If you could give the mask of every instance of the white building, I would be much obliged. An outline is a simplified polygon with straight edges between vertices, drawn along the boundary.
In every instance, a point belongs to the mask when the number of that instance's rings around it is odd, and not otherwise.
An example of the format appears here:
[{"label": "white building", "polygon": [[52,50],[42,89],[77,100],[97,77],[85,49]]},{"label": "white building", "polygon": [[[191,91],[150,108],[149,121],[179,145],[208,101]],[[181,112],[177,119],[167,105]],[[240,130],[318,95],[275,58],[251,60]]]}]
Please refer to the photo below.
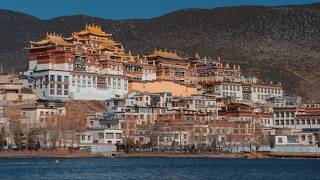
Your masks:
[{"label": "white building", "polygon": [[46,99],[56,99],[63,100],[67,99],[84,100],[105,100],[117,96],[122,96],[128,92],[128,83],[127,78],[123,76],[107,75],[100,75],[95,73],[85,72],[62,71],[52,70],[42,70],[40,71],[34,71],[32,77],[33,75],[33,88],[36,93],[40,96]]},{"label": "white building", "polygon": [[252,93],[251,98],[252,102],[257,103],[265,104],[266,103],[268,98],[275,97],[283,97],[283,91],[281,85],[265,84],[252,84]]},{"label": "white building", "polygon": [[22,123],[30,127],[42,127],[50,125],[53,125],[57,123],[56,120],[57,116],[62,116],[66,115],[66,111],[65,107],[38,107],[34,106],[36,107],[27,107],[21,108],[21,117]]},{"label": "white building", "polygon": [[80,145],[84,145],[101,144],[114,145],[118,143],[119,144],[123,142],[123,130],[119,129],[106,129],[102,130],[91,130],[81,133],[79,141],[80,141]]},{"label": "white building", "polygon": [[305,109],[301,109],[292,107],[293,108],[274,108],[273,116],[274,120],[274,127],[277,128],[287,128],[299,130],[316,129],[320,128],[320,117],[319,113],[313,113],[309,114],[305,112]]},{"label": "white building", "polygon": [[87,130],[81,133],[79,137],[80,146],[106,145],[113,145],[118,144],[123,142],[123,131],[120,123],[119,122],[119,118],[117,114],[113,113],[94,113],[96,114],[91,114],[87,116]]},{"label": "white building", "polygon": [[235,98],[237,102],[241,102],[243,98],[242,88],[242,84],[241,83],[233,82],[222,82],[220,83],[216,83],[214,89],[214,93],[216,96],[217,97],[225,97],[223,98],[230,97]]}]

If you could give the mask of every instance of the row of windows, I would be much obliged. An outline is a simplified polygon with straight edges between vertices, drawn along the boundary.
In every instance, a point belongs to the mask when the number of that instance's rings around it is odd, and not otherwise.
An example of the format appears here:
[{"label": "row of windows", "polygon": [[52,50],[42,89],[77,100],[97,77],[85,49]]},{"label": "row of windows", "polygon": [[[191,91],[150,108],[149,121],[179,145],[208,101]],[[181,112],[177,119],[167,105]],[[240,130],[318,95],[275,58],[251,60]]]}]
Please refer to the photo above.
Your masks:
[{"label": "row of windows", "polygon": [[[49,112],[48,111],[44,112],[45,111],[40,111],[40,116],[45,116],[43,115],[48,116],[49,116]],[[50,115],[53,116],[54,116],[54,112],[50,112]]]},{"label": "row of windows", "polygon": [[[239,117],[240,121],[252,121],[252,117]],[[250,126],[250,125],[249,124],[249,126]]]},{"label": "row of windows", "polygon": [[[114,78],[108,78],[106,79],[107,83],[107,88],[117,89],[121,89],[121,83],[122,85],[121,80],[122,79]],[[125,80],[124,79],[123,88],[125,90],[129,89],[128,88],[128,82]]]},{"label": "row of windows", "polygon": [[281,94],[281,90],[279,89],[267,88],[253,87],[253,92],[261,93],[270,94]]},{"label": "row of windows", "polygon": [[[50,75],[50,82],[63,82],[68,83],[69,81],[69,76],[55,75]],[[45,75],[45,82],[48,82],[48,75]]]},{"label": "row of windows", "polygon": [[270,96],[268,95],[262,95],[258,94],[257,97],[258,100],[265,100]]},{"label": "row of windows", "polygon": [[[105,135],[105,139],[114,139],[114,138],[118,139],[122,139],[122,134],[120,133],[106,133]],[[104,139],[103,134],[104,133],[99,133],[99,139]]]},{"label": "row of windows", "polygon": [[69,85],[67,84],[58,84],[50,83],[49,90],[50,95],[63,95],[67,96],[69,91]]},{"label": "row of windows", "polygon": [[320,119],[301,119],[303,120],[298,119],[296,120],[292,119],[290,120],[275,120],[275,125],[320,125]]},{"label": "row of windows", "polygon": [[71,81],[72,86],[83,87],[96,87],[97,83],[97,79],[96,77],[84,76],[72,76],[72,83]]},{"label": "row of windows", "polygon": [[[43,83],[46,82],[44,83],[50,82],[54,82],[69,83],[69,76],[55,75],[50,75],[50,79],[49,80],[49,75],[45,75],[43,81],[43,78],[36,78],[32,81],[34,82],[33,86],[35,90],[38,86],[41,90],[43,87]],[[47,88],[47,86],[45,83],[45,88]]]},{"label": "row of windows", "polygon": [[47,117],[45,118],[41,117],[39,121],[41,122],[39,123],[52,123],[50,124],[55,123],[55,120],[51,117],[52,118]]},{"label": "row of windows", "polygon": [[228,92],[223,92],[223,97],[236,97],[236,93]]},{"label": "row of windows", "polygon": [[275,112],[274,114],[276,118],[292,117],[294,117],[294,115],[295,117],[294,112]]},{"label": "row of windows", "polygon": [[[73,76],[72,79],[72,86],[83,87],[93,87],[93,88],[97,87],[97,79],[96,77],[84,76]],[[107,78],[106,81],[106,88],[119,89],[121,89],[122,86],[121,79],[115,78]],[[123,88],[125,90],[129,89],[128,88],[128,82],[125,80],[124,79]]]},{"label": "row of windows", "polygon": [[261,119],[260,122],[262,124],[271,124],[271,123],[270,119]]},{"label": "row of windows", "polygon": [[223,90],[238,91],[240,91],[240,85],[222,85]]}]

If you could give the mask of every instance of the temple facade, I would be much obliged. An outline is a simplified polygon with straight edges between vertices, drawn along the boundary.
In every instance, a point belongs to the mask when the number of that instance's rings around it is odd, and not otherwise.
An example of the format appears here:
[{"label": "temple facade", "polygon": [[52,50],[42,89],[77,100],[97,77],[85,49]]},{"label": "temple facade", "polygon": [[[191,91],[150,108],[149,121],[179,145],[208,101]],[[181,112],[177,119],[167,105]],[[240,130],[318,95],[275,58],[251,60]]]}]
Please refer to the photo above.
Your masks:
[{"label": "temple facade", "polygon": [[[111,34],[104,32],[100,26],[94,25],[86,25],[82,31],[72,33],[71,37],[66,37],[53,33],[47,33],[45,37],[39,41],[31,41],[29,49],[29,68],[28,72],[33,80],[32,88],[41,98],[65,100],[69,99],[84,100],[104,100],[125,95],[129,92],[137,90],[137,86],[131,86],[141,84],[139,90],[157,92],[163,92],[159,90],[168,84],[172,84],[172,87],[186,87],[178,93],[179,88],[175,89],[175,93],[180,95],[203,92],[212,94],[219,98],[233,98],[236,102],[253,103],[265,103],[269,97],[281,97],[283,93],[281,85],[263,84],[257,80],[252,81],[241,77],[241,67],[221,62],[220,58],[199,57],[198,53],[195,57],[186,57],[181,56],[175,51],[156,49],[150,54],[145,56],[132,55],[130,51],[125,51],[124,47],[120,43],[113,40]],[[184,89],[192,87],[192,90],[188,92]],[[156,86],[151,85],[156,83],[159,88],[154,89]],[[147,88],[147,84],[152,86]]]},{"label": "temple facade", "polygon": [[54,34],[47,34],[43,40],[35,42],[31,40],[29,50],[29,72],[33,79],[33,89],[42,97],[46,99],[66,99],[97,100],[102,100],[117,96],[125,95],[128,91],[128,76],[126,76],[123,69],[124,63],[128,63],[134,61],[135,57],[125,54],[121,44],[112,40],[111,35],[102,31],[101,27],[93,25],[87,25],[83,31],[73,33],[71,37],[64,38],[60,35]]}]

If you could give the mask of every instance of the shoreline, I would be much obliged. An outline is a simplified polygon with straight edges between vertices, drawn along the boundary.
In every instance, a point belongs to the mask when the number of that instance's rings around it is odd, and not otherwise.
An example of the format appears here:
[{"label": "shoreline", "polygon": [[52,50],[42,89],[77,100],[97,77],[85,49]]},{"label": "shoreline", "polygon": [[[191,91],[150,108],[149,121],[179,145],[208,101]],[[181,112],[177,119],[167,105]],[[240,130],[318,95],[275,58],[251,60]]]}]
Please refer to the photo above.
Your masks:
[{"label": "shoreline", "polygon": [[116,157],[127,158],[168,158],[223,158],[230,159],[241,158],[245,158],[239,154],[219,153],[184,153],[164,152],[132,152],[130,153],[121,153],[118,155],[116,155]]},{"label": "shoreline", "polygon": [[235,159],[271,159],[269,158],[278,159],[320,159],[320,153],[287,153],[289,152],[281,153],[273,153],[269,152],[261,153],[247,153],[243,154],[239,153],[233,153],[211,152],[200,152],[196,153],[184,152],[131,152],[127,153],[121,152],[94,153],[92,153],[90,151],[78,150],[41,150],[39,151],[0,151],[0,158],[212,158]]},{"label": "shoreline", "polygon": [[[215,153],[211,152],[201,153],[179,152],[131,152],[127,153],[123,152],[118,152],[96,153],[91,153],[90,151],[76,150],[78,151],[64,150],[42,150],[38,151],[0,151],[0,158],[31,158],[35,157],[58,158],[99,158],[97,157],[106,158],[149,158],[147,157],[154,158],[198,158],[245,158],[242,154],[223,153]],[[248,158],[253,158],[249,156]]]}]

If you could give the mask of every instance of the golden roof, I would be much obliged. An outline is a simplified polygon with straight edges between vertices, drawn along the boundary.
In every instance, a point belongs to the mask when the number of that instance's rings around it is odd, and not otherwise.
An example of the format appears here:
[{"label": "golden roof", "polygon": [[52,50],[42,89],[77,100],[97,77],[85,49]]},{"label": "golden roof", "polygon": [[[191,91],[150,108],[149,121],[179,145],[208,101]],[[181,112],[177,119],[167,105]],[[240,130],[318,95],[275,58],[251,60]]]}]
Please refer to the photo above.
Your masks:
[{"label": "golden roof", "polygon": [[87,39],[83,38],[79,37],[79,35],[74,33],[73,33],[71,37],[63,38],[63,39],[68,41],[72,40],[83,41]]},{"label": "golden roof", "polygon": [[123,49],[118,47],[113,44],[105,43],[100,46],[102,47],[98,49],[104,50],[102,49],[107,49],[115,51],[121,51],[125,49]]},{"label": "golden roof", "polygon": [[119,54],[117,55],[113,55],[115,56],[125,58],[133,58],[133,56],[128,54]]},{"label": "golden roof", "polygon": [[169,59],[184,59],[180,57],[179,57],[176,52],[173,52],[165,50],[166,51],[158,50],[154,50],[154,52],[150,55],[147,57],[159,57],[157,56]]},{"label": "golden roof", "polygon": [[116,42],[111,39],[107,38],[109,39],[100,40],[98,39],[94,39],[94,41],[103,43],[108,44],[117,45],[121,45],[121,43]]},{"label": "golden roof", "polygon": [[79,32],[76,33],[76,34],[81,36],[82,35],[92,34],[98,36],[106,37],[108,36],[112,36],[112,35],[107,33],[102,30],[100,26],[97,26],[93,24],[94,25],[86,25],[86,26],[85,30],[83,30]]},{"label": "golden roof", "polygon": [[72,44],[65,41],[61,35],[58,35],[54,33],[52,34],[47,33],[47,34],[45,38],[45,39],[38,41],[31,41],[29,42],[33,45],[40,46],[42,46],[50,44],[52,44],[64,46],[72,46]]}]

